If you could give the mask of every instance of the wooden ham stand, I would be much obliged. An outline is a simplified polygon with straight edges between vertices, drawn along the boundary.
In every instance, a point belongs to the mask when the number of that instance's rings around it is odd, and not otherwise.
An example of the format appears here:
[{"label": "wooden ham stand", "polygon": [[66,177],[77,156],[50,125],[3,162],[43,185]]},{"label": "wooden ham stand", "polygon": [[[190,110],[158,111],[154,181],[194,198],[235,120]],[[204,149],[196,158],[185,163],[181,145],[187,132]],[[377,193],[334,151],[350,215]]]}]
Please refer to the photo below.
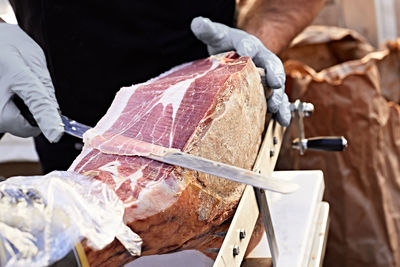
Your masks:
[{"label": "wooden ham stand", "polygon": [[[278,250],[273,225],[272,225],[270,212],[267,200],[264,190],[247,186],[246,187],[243,194],[224,240],[214,264],[214,267],[231,266],[240,266],[242,262],[248,245],[261,210],[261,214],[266,232],[273,263],[276,265]],[[267,176],[272,174],[279,154],[285,128],[280,126],[275,120],[270,120],[266,131],[265,136],[253,169],[254,171]],[[271,259],[266,259],[265,263],[268,264]]]},{"label": "wooden ham stand", "polygon": [[[227,267],[240,266],[253,267],[275,266],[282,267],[278,262],[279,252],[272,222],[270,210],[265,192],[251,186],[247,186],[243,194],[231,223],[213,266],[216,267]],[[303,234],[309,242],[302,241],[302,243],[308,243],[308,249],[301,250],[307,255],[302,256],[302,264],[294,260],[296,263],[289,266],[321,266],[324,254],[327,237],[329,209],[329,204],[325,202],[321,202],[323,191],[323,175],[320,171],[319,189],[312,191],[314,192],[318,191],[318,203],[305,207],[308,211],[315,210],[315,218],[310,229]],[[273,120],[270,119],[264,139],[254,166],[253,171],[260,173],[267,176],[272,174],[279,154],[285,129]],[[244,261],[244,256],[260,213],[262,217],[270,251],[265,251],[253,258],[247,257]],[[282,263],[283,265],[288,266],[287,263]],[[286,259],[282,262],[288,262]]]}]

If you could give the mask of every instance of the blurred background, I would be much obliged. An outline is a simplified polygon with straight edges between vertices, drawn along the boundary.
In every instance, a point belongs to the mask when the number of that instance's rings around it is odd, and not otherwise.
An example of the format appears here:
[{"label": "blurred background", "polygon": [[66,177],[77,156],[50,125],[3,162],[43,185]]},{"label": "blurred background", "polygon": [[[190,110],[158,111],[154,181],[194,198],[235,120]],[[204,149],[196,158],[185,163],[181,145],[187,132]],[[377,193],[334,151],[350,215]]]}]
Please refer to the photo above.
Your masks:
[{"label": "blurred background", "polygon": [[[294,170],[318,169],[324,172],[326,186],[324,199],[331,205],[330,215],[331,223],[324,266],[400,266],[400,39],[398,39],[400,28],[400,0],[327,0],[319,15],[310,26],[294,40],[289,48],[280,55],[284,63],[287,76],[286,89],[292,102],[296,99],[313,103],[316,111],[312,117],[305,119],[305,128],[307,136],[333,136],[342,135],[347,138],[349,145],[348,149],[342,153],[308,152],[302,157],[295,151],[290,148],[291,141],[296,137],[297,130],[293,124],[288,128],[278,163],[277,169]],[[0,178],[16,175],[29,175],[40,174],[40,166],[31,138],[19,138],[6,134],[0,141]],[[0,16],[10,23],[17,23],[11,8],[6,0],[0,0]],[[245,13],[254,0],[241,1],[239,13]]]},{"label": "blurred background", "polygon": [[339,27],[352,29],[356,31],[366,38],[371,44],[377,47],[382,43],[388,40],[393,40],[397,38],[400,27],[400,0],[327,0],[325,6],[312,24],[319,25],[337,26]]}]

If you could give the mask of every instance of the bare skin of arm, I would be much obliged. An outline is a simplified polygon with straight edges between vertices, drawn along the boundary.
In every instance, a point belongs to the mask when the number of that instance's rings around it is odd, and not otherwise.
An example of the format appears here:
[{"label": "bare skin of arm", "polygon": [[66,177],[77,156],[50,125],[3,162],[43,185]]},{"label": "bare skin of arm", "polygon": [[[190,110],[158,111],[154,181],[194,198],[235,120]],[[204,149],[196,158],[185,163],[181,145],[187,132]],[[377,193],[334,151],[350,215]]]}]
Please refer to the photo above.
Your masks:
[{"label": "bare skin of arm", "polygon": [[[238,28],[245,30],[245,31],[258,37],[268,49],[277,54],[283,51],[290,43],[294,37],[310,24],[321,8],[323,6],[324,0],[254,0],[254,2],[248,10],[249,11],[240,13],[240,9],[239,8]],[[241,1],[238,6],[245,6],[250,3],[244,3]],[[248,0],[244,2],[250,2]]]}]

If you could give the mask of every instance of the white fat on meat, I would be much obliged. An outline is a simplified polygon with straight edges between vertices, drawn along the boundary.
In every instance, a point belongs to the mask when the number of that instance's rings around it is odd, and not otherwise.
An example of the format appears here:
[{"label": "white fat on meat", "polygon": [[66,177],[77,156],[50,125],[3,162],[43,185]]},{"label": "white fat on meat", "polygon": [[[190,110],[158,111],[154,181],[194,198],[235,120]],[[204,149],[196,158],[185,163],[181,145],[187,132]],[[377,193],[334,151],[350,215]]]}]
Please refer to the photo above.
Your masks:
[{"label": "white fat on meat", "polygon": [[[90,163],[90,160],[86,161],[78,170],[75,170],[75,169],[80,162],[91,152],[94,150],[90,147],[84,146],[81,153],[78,156],[73,162],[69,168],[68,167],[68,171],[72,171],[81,172],[85,170],[85,166]],[[99,152],[91,158],[95,158],[100,152]]]},{"label": "white fat on meat", "polygon": [[169,147],[172,147],[172,142],[174,134],[172,133],[173,127],[172,127],[175,123],[176,114],[186,93],[190,86],[195,80],[204,76],[214,69],[219,65],[219,61],[213,59],[212,65],[209,69],[201,74],[199,74],[194,77],[190,79],[185,80],[171,86],[166,90],[160,100],[151,107],[148,112],[150,112],[153,108],[159,104],[159,103],[163,105],[164,111],[167,106],[172,105],[173,111],[172,117],[173,121],[172,121],[170,137],[169,143]]},{"label": "white fat on meat", "polygon": [[169,75],[189,65],[194,63],[190,62],[175,67],[170,70],[163,73],[158,76],[143,83],[136,84],[128,87],[123,87],[118,91],[113,103],[105,114],[109,115],[105,120],[105,116],[97,123],[96,128],[96,133],[100,135],[105,134],[103,133],[112,127],[112,126],[117,120],[125,108],[129,99],[133,93],[134,94],[137,88],[144,85],[153,83],[153,82]]},{"label": "white fat on meat", "polygon": [[[143,219],[169,207],[174,203],[185,185],[178,181],[170,182],[165,181],[167,174],[164,174],[164,177],[156,181],[150,180],[146,183],[146,187],[141,190],[137,199],[126,199],[124,202],[125,208],[128,208],[135,204],[135,209],[130,211],[129,218],[131,220]],[[125,181],[129,180],[131,189],[133,192],[137,184],[137,180],[143,177],[143,169],[147,167],[148,163],[142,166],[136,172],[124,177],[119,174],[118,167],[122,165],[117,159],[104,165],[98,169],[110,174],[115,183],[114,189],[116,192]]]},{"label": "white fat on meat", "polygon": [[[104,153],[124,155],[140,155],[136,149],[120,153],[112,152],[113,151],[121,150],[125,142],[118,145],[114,143],[114,149],[109,151],[106,149],[102,149],[102,144],[94,144],[93,140],[97,137],[101,137],[107,130],[111,129],[113,125],[121,115],[127,104],[129,99],[135,92],[138,87],[143,84],[141,84],[123,88],[118,92],[112,105],[106,114],[93,129],[91,129],[85,133],[83,138],[86,145],[98,149]],[[182,81],[170,86],[168,89],[164,90],[162,96],[158,101],[151,103],[151,107],[146,107],[146,112],[136,117],[141,118],[152,111],[156,106],[160,104],[163,106],[163,111],[167,107],[171,105],[173,110],[171,127],[170,128],[171,131],[169,135],[169,147],[172,147],[172,143],[174,135],[173,126],[175,122],[176,114],[187,91],[195,80],[204,76],[219,66],[220,61],[216,59],[212,59],[212,64],[209,69],[190,78]],[[179,66],[173,69],[166,74],[163,74],[156,78],[145,83],[146,84],[170,74],[184,67],[185,66]],[[103,139],[103,144],[115,140],[112,139],[121,137],[119,132],[107,140]],[[128,130],[131,124],[136,123],[135,118],[134,117],[124,128]],[[129,142],[128,137],[124,141]],[[186,66],[189,64],[183,64]]]},{"label": "white fat on meat", "polygon": [[[175,203],[183,189],[186,187],[186,183],[178,180],[169,183],[164,179],[160,179],[162,180],[149,182],[146,186],[140,193],[138,198],[133,201],[128,201],[124,202],[126,210],[126,213],[124,219],[126,221],[131,221],[144,219],[168,208]],[[134,205],[136,207],[133,209],[126,209]]]}]

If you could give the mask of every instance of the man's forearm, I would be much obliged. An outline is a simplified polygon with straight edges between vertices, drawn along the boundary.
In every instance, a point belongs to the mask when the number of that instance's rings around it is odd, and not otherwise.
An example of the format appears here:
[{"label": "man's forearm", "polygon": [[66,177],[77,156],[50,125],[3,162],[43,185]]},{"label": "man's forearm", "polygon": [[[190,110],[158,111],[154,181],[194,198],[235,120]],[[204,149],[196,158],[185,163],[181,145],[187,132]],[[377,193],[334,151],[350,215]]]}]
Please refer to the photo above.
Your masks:
[{"label": "man's forearm", "polygon": [[324,2],[324,0],[255,0],[255,2],[245,15],[239,18],[238,23],[238,27],[256,36],[263,41],[264,45],[273,52],[278,54],[290,44],[291,40],[307,26],[311,23],[314,18],[318,13]]}]

